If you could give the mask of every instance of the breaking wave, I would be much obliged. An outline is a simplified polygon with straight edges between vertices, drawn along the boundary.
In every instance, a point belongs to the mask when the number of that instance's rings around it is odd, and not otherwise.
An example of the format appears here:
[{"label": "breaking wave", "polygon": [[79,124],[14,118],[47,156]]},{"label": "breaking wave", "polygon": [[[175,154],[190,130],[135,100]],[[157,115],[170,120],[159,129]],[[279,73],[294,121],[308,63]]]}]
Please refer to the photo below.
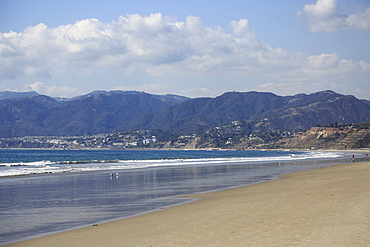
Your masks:
[{"label": "breaking wave", "polygon": [[314,152],[288,153],[281,153],[277,156],[272,156],[277,154],[276,153],[269,155],[269,150],[259,156],[251,152],[251,157],[229,157],[230,155],[226,153],[228,157],[206,158],[180,158],[175,156],[156,159],[148,156],[147,159],[142,159],[122,160],[118,159],[96,160],[49,161],[51,160],[24,162],[0,163],[0,177],[19,176],[24,175],[41,174],[48,173],[85,172],[104,171],[126,169],[141,169],[165,166],[182,166],[186,165],[190,166],[209,165],[233,163],[253,163],[293,161],[306,160],[341,158],[343,154],[335,152]]}]

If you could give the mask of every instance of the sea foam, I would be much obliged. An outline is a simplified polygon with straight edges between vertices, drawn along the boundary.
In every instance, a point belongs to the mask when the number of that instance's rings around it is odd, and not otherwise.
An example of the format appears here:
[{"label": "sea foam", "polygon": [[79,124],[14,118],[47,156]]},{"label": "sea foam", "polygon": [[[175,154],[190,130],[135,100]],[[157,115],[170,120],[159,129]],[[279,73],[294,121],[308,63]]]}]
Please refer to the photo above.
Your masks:
[{"label": "sea foam", "polygon": [[85,172],[104,171],[126,169],[141,169],[168,166],[182,166],[186,165],[190,166],[209,165],[232,163],[249,163],[272,162],[302,160],[308,160],[332,158],[338,158],[343,156],[343,154],[335,152],[304,152],[300,153],[291,153],[287,155],[273,156],[234,157],[204,158],[176,158],[133,160],[121,160],[117,159],[109,160],[83,160],[61,161],[42,161],[24,162],[2,163],[0,165],[0,177],[15,176],[37,174],[75,172]]}]

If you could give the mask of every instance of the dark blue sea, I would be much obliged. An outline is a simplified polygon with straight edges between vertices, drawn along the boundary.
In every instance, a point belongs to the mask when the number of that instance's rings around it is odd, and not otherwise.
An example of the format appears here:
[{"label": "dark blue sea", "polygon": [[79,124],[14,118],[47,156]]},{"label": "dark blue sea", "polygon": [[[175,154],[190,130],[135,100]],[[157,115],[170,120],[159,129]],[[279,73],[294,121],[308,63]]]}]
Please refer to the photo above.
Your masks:
[{"label": "dark blue sea", "polygon": [[347,154],[335,152],[252,151],[222,151],[128,150],[0,150],[0,245],[65,230],[73,229],[162,209],[190,201],[185,198],[174,198],[176,196],[222,190],[275,179],[278,175],[322,167],[349,160]]}]

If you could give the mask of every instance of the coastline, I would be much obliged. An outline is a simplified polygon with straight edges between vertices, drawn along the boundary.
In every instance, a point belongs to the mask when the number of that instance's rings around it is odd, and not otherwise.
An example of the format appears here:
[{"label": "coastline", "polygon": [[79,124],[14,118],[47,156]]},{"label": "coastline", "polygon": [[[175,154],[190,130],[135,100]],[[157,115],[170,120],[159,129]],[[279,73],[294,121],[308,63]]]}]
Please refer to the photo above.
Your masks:
[{"label": "coastline", "polygon": [[50,150],[63,151],[63,150],[70,151],[100,151],[98,150],[105,151],[146,151],[144,150],[153,151],[158,151],[156,150],[163,151],[282,151],[305,152],[341,152],[346,153],[361,154],[370,153],[370,148],[350,149],[311,149],[289,148],[284,148],[268,149],[264,148],[258,149],[246,149],[242,150],[238,149],[211,148],[196,148],[192,149],[188,148],[187,149],[175,148],[113,148],[115,149],[109,148],[76,148],[72,149],[52,148],[0,148],[0,150],[15,150],[19,151],[26,150],[44,150],[48,151]]},{"label": "coastline", "polygon": [[49,235],[4,246],[20,247],[25,246],[149,246],[267,246],[275,245],[336,246],[368,246],[370,241],[370,206],[370,162],[337,165],[330,167],[283,175],[280,179],[212,193],[186,196],[192,198],[201,199],[193,202],[146,214],[79,229]]}]

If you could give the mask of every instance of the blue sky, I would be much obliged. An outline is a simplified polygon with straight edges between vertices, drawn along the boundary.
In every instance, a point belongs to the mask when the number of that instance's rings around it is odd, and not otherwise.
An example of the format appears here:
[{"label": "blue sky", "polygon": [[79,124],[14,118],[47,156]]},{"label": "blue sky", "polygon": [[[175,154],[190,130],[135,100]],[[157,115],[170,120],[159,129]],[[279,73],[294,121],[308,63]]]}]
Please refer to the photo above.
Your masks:
[{"label": "blue sky", "polygon": [[97,90],[137,90],[157,94],[177,94],[192,97],[216,96],[228,91],[265,91],[283,95],[293,95],[299,93],[310,93],[322,90],[333,90],[340,93],[353,95],[370,100],[370,2],[366,0],[243,0],[213,1],[209,0],[135,1],[97,0],[65,1],[49,0],[0,0],[0,91],[33,91],[52,96],[71,97]]}]

